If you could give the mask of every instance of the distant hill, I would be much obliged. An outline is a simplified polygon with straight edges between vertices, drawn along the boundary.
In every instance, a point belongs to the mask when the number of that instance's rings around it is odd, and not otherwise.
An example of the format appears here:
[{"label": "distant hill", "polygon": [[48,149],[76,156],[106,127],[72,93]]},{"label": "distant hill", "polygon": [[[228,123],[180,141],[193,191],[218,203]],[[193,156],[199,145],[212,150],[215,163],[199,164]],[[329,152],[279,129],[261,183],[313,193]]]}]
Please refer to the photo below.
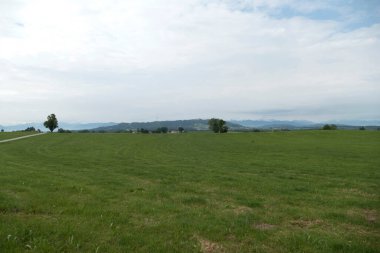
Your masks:
[{"label": "distant hill", "polygon": [[[305,129],[320,129],[325,124],[336,124],[339,129],[357,129],[361,126],[363,126],[368,130],[378,130],[380,126],[380,120],[350,120],[340,121],[318,122],[295,120],[291,121],[279,120],[232,120],[227,122],[227,124],[231,130],[247,130],[255,128],[262,129],[286,129],[290,130]],[[59,128],[76,131],[81,130],[104,131],[109,132],[113,132],[129,130],[134,130],[143,128],[149,130],[155,130],[160,127],[167,127],[171,130],[176,130],[181,127],[188,131],[208,130],[208,120],[202,119],[193,119],[189,120],[160,121],[148,122],[118,123],[111,122],[105,123],[73,123],[59,122]],[[15,131],[24,130],[28,127],[33,127],[43,131],[47,131],[42,123],[24,123],[26,124],[10,125],[0,125],[0,130],[3,129],[6,131]]]},{"label": "distant hill", "polygon": [[314,122],[308,121],[291,121],[271,120],[232,120],[231,122],[242,125],[242,126],[254,128],[291,128],[300,127],[311,126],[315,124]]},{"label": "distant hill", "polygon": [[[208,130],[208,120],[200,119],[192,119],[190,120],[186,120],[164,121],[144,122],[122,123],[111,126],[100,127],[90,130],[95,131],[102,131],[111,132],[122,131],[135,130],[143,128],[149,130],[155,130],[161,127],[166,127],[170,130],[176,130],[180,127],[183,127],[187,131],[191,131]],[[245,129],[245,127],[241,125],[231,122],[227,122],[228,127],[232,130]]]},{"label": "distant hill", "polygon": [[358,120],[346,121],[339,121],[323,122],[317,123],[309,121],[302,121],[296,120],[292,121],[270,120],[232,120],[231,122],[242,125],[242,126],[251,128],[268,129],[287,129],[291,130],[302,129],[320,129],[325,124],[336,124],[339,129],[358,129],[359,126],[365,126],[365,128],[369,130],[373,130],[378,129],[378,126],[380,126],[380,121],[362,121]]},{"label": "distant hill", "polygon": [[[89,129],[106,126],[110,126],[118,123],[111,122],[107,123],[71,123],[59,122],[59,128],[62,128],[68,130],[80,130]],[[4,129],[6,131],[17,131],[24,130],[28,127],[33,127],[37,129],[41,129],[43,131],[47,131],[47,130],[43,125],[42,123],[24,123],[26,124],[21,124],[5,126],[0,126],[0,129]]]},{"label": "distant hill", "polygon": [[334,120],[336,121],[332,121],[332,123],[338,125],[355,126],[380,126],[380,120]]},{"label": "distant hill", "polygon": [[40,123],[24,123],[26,124],[9,125],[5,126],[1,126],[0,129],[4,129],[4,130],[9,132],[12,131],[17,131],[24,130],[29,127],[34,127],[35,129],[39,129],[43,130],[46,128]]},{"label": "distant hill", "polygon": [[67,123],[63,122],[59,124],[59,127],[64,129],[71,130],[80,130],[96,128],[101,127],[111,126],[116,124],[118,124],[114,122],[100,123],[77,123],[79,124],[71,123]]}]

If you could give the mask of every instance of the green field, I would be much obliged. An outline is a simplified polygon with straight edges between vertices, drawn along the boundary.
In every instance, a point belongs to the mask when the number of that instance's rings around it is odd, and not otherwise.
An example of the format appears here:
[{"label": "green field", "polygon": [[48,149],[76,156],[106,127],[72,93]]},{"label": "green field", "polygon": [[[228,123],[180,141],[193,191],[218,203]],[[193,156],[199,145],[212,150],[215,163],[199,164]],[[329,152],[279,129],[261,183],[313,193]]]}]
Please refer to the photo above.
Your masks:
[{"label": "green field", "polygon": [[0,132],[0,141],[8,139],[10,139],[24,136],[36,134],[36,132],[23,132],[19,131],[21,132]]},{"label": "green field", "polygon": [[380,131],[295,131],[290,132],[233,133],[227,134],[196,133],[180,134],[49,134],[7,143],[0,143],[0,252],[231,252],[380,252],[380,228],[379,224],[380,198]]}]

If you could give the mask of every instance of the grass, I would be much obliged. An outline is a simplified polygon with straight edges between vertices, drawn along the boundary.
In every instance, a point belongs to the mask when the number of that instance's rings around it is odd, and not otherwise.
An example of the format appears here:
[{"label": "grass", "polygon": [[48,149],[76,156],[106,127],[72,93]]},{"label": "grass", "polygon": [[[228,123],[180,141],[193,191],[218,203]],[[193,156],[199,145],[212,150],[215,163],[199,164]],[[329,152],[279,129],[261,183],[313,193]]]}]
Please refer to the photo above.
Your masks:
[{"label": "grass", "polygon": [[0,141],[3,140],[15,138],[24,136],[36,134],[38,132],[23,132],[19,131],[21,132],[0,132]]},{"label": "grass", "polygon": [[379,252],[380,244],[379,210],[380,156],[380,131],[299,131],[229,134],[223,135],[206,133],[173,134],[161,135],[117,134],[50,134],[14,142],[0,144],[0,252],[248,252]]}]

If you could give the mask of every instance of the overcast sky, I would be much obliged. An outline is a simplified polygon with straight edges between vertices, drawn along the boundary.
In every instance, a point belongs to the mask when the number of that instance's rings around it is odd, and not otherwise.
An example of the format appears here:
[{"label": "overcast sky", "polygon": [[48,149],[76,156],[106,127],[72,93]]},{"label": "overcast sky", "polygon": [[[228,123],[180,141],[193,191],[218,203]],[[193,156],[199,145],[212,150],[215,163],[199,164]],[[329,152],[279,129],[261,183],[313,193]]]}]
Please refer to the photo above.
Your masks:
[{"label": "overcast sky", "polygon": [[49,113],[56,113],[59,120],[67,122],[120,122],[219,117],[227,119],[305,119],[309,120],[380,119],[380,0],[338,1],[254,0],[131,0],[112,1],[76,0],[0,0],[0,124],[8,124],[43,121]]}]

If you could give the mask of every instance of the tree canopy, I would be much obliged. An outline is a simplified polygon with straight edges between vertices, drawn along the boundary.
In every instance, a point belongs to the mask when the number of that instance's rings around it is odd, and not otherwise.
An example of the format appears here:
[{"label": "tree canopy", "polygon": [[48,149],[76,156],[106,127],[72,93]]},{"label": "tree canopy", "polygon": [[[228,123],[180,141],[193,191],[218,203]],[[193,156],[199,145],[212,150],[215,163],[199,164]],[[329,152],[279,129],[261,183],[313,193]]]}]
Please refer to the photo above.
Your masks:
[{"label": "tree canopy", "polygon": [[55,115],[56,114],[52,114],[48,116],[46,121],[44,122],[44,126],[50,130],[52,133],[57,127],[58,129],[58,121]]},{"label": "tree canopy", "polygon": [[213,118],[208,121],[209,129],[213,131],[215,133],[227,133],[228,131],[228,127],[226,125],[226,121],[225,121],[222,119]]}]

